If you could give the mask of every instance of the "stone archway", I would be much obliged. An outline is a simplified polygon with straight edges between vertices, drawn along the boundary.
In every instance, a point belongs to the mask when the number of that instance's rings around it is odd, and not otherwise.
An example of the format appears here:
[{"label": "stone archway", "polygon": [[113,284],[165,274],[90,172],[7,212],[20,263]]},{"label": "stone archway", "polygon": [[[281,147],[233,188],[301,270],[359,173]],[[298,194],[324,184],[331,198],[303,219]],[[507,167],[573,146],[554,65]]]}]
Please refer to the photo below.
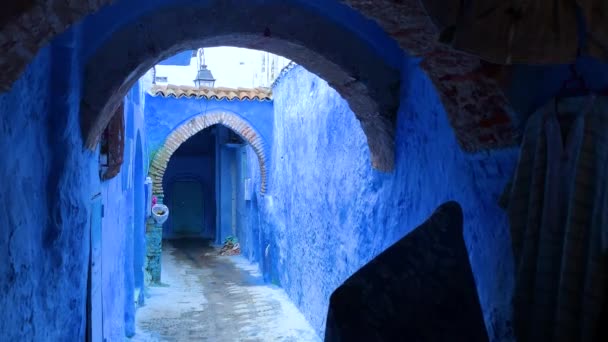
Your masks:
[{"label": "stone archway", "polygon": [[172,155],[183,143],[196,134],[214,125],[220,124],[230,129],[236,133],[249,143],[256,154],[258,158],[261,179],[260,192],[265,193],[267,189],[267,163],[268,161],[265,150],[265,145],[260,134],[255,131],[245,120],[234,114],[226,112],[220,112],[218,113],[206,114],[194,117],[171,132],[160,149],[154,156],[151,163],[149,174],[153,181],[153,194],[162,199],[164,196],[163,179],[167,166]]},{"label": "stone archway", "polygon": [[[152,2],[141,0],[102,0],[90,1],[76,0],[68,2],[27,0],[19,5],[6,5],[0,17],[0,45],[3,49],[0,65],[4,71],[0,77],[0,91],[9,89],[38,51],[51,39],[77,23],[93,22],[98,36],[92,37],[94,49],[86,55],[86,74],[81,123],[87,147],[93,147],[122,97],[146,67],[181,50],[223,44],[269,50],[294,60],[330,83],[349,103],[359,119],[367,136],[374,168],[390,171],[394,162],[393,149],[394,121],[399,95],[399,84],[392,81],[400,79],[401,67],[394,62],[388,67],[382,57],[367,52],[386,48],[369,42],[379,37],[375,34],[382,31],[407,54],[423,59],[421,66],[435,85],[462,148],[469,152],[509,146],[517,143],[512,121],[513,111],[501,88],[511,71],[499,72],[481,62],[479,58],[455,50],[436,41],[439,31],[427,13],[435,14],[432,1],[406,0],[342,0],[330,1],[278,1],[284,10],[277,16],[256,8],[274,1],[199,1],[195,7],[189,0],[160,0]],[[373,28],[366,30],[355,40],[350,40],[359,26],[367,25],[356,16],[367,18],[376,23],[380,30]],[[216,25],[220,18],[241,14],[237,20],[226,18],[223,25]],[[333,36],[326,34],[327,22],[334,24]],[[172,7],[181,6],[186,17],[177,15]],[[167,43],[167,37],[176,38],[175,33],[182,41]],[[206,16],[196,11],[197,6],[205,7]],[[306,40],[307,35],[314,36],[316,41]],[[65,41],[61,43],[69,47],[73,42]],[[317,16],[307,16],[311,9]],[[383,79],[391,80],[385,83],[377,81]],[[244,29],[237,25],[250,25]],[[330,18],[332,12],[339,13]]]},{"label": "stone archway", "polygon": [[[267,0],[259,2],[239,2],[213,0],[186,5],[180,4],[167,4],[162,8],[155,8],[134,18],[130,23],[121,26],[104,40],[88,60],[84,69],[84,86],[81,107],[81,124],[86,147],[92,148],[96,145],[99,135],[115,111],[117,105],[127,92],[143,74],[160,61],[182,51],[202,47],[233,46],[266,51],[292,60],[326,81],[345,99],[360,122],[367,139],[373,167],[383,171],[391,171],[394,165],[394,127],[398,107],[401,78],[400,68],[404,54],[395,43],[381,47],[387,51],[381,51],[362,36],[344,24],[333,20],[330,16],[314,8],[295,1]],[[389,49],[391,58],[384,56]]]}]

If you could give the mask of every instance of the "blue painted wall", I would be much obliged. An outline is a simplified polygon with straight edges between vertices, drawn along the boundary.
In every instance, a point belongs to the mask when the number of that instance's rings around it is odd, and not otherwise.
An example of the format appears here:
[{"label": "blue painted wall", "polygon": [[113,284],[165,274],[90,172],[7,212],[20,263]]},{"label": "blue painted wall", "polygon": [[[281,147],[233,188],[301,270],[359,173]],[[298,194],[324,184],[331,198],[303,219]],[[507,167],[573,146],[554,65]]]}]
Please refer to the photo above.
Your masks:
[{"label": "blue painted wall", "polygon": [[135,315],[126,303],[134,303],[133,295],[134,291],[128,287],[132,281],[128,279],[126,271],[133,255],[128,246],[132,243],[133,229],[130,227],[131,223],[129,211],[132,207],[122,189],[122,183],[119,177],[102,183],[102,199],[104,207],[104,216],[102,220],[102,272],[103,322],[103,336],[109,340],[118,340],[124,336],[128,328],[125,324],[125,318]]},{"label": "blue painted wall", "polygon": [[262,137],[267,142],[272,141],[273,129],[273,106],[271,101],[243,101],[213,100],[182,98],[181,99],[157,97],[147,94],[145,111],[147,138],[149,153],[151,157],[161,147],[171,132],[194,117],[206,114],[225,112],[239,116],[250,124]]},{"label": "blue painted wall", "polygon": [[[82,40],[81,31],[73,29],[60,36],[39,54],[10,92],[0,95],[0,126],[2,130],[0,142],[5,158],[0,167],[0,174],[4,179],[0,202],[2,213],[0,217],[0,252],[5,261],[0,268],[0,285],[4,291],[0,301],[1,306],[14,308],[9,315],[0,320],[0,329],[5,340],[84,340],[86,319],[87,273],[89,262],[90,226],[92,198],[102,192],[105,216],[102,221],[102,245],[101,260],[95,260],[103,264],[102,283],[104,324],[104,336],[110,340],[121,340],[124,335],[133,329],[133,289],[134,279],[133,252],[134,199],[132,189],[133,176],[123,177],[133,171],[134,131],[144,132],[142,104],[143,94],[129,96],[126,107],[127,147],[122,173],[111,181],[101,184],[99,178],[98,151],[89,151],[83,148],[79,122],[81,71],[80,47]],[[141,142],[141,169],[146,167],[143,152],[146,142]]]},{"label": "blue painted wall", "polygon": [[[460,149],[430,81],[416,65],[406,60],[401,105],[398,118],[396,168],[394,173],[384,174],[371,169],[367,144],[359,123],[342,98],[323,81],[298,66],[274,90],[275,112],[275,129],[269,194],[244,203],[251,223],[238,233],[246,255],[260,263],[267,281],[280,284],[322,336],[329,296],[338,285],[368,261],[425,220],[439,204],[449,200],[457,200],[463,206],[465,213],[465,235],[488,328],[496,341],[509,334],[508,319],[513,270],[506,217],[497,204],[497,199],[513,169],[516,157],[516,150],[499,151],[485,155],[465,155]],[[249,163],[252,177],[259,181],[256,163]]]},{"label": "blue painted wall", "polygon": [[135,332],[135,295],[142,296],[143,273],[142,269],[145,238],[144,213],[143,178],[147,171],[145,140],[143,88],[138,84],[128,94],[124,102],[125,118],[125,142],[124,161],[119,175],[100,184],[104,213],[102,220],[102,272],[103,320],[104,337],[110,341],[121,340],[126,336],[132,336]]},{"label": "blue painted wall", "polygon": [[133,263],[134,285],[137,296],[135,299],[142,303],[143,299],[144,277],[145,239],[145,222],[146,216],[145,212],[146,202],[146,197],[144,185],[144,181],[147,175],[144,163],[144,146],[142,141],[141,132],[139,132],[136,137],[133,183],[134,199],[133,205],[134,207],[134,239],[133,243],[134,257]]},{"label": "blue painted wall", "polygon": [[78,67],[80,56],[71,46],[80,39],[79,32],[72,31],[63,35],[41,51],[9,92],[0,95],[0,145],[4,158],[0,165],[2,188],[0,195],[0,268],[0,306],[6,309],[0,318],[0,328],[3,340],[12,341],[36,340],[41,341],[83,339],[85,328],[85,307],[89,250],[89,232],[88,228],[91,199],[94,194],[94,167],[96,160],[93,153],[83,150],[78,118],[80,71]]}]

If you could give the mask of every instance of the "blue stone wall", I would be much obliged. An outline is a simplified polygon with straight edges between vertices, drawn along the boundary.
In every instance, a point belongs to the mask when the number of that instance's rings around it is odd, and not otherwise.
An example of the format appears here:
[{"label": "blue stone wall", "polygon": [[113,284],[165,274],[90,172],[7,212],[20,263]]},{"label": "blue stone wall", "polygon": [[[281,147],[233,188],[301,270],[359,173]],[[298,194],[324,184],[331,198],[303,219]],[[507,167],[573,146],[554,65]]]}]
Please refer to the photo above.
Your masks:
[{"label": "blue stone wall", "polygon": [[146,269],[145,275],[145,285],[148,286],[153,284],[155,285],[160,283],[161,267],[162,241],[163,230],[162,227],[157,225],[152,222],[148,222],[146,230],[146,258],[144,261],[144,265]]},{"label": "blue stone wall", "polygon": [[126,287],[130,282],[126,277],[126,266],[129,262],[129,243],[132,238],[133,230],[131,226],[129,210],[131,206],[123,191],[119,176],[102,184],[102,200],[104,207],[104,216],[102,220],[102,287],[104,327],[104,336],[110,340],[118,340],[124,337],[125,331],[125,317],[132,315],[126,304],[129,300],[133,303],[133,290]]},{"label": "blue stone wall", "polygon": [[145,236],[146,204],[147,199],[144,185],[144,181],[147,174],[144,158],[145,153],[141,131],[136,136],[133,183],[133,189],[134,193],[133,197],[134,213],[134,241],[133,267],[135,294],[137,298],[133,298],[140,303],[143,303],[144,283]]},{"label": "blue stone wall", "polygon": [[4,309],[0,321],[3,341],[59,341],[68,339],[83,340],[85,329],[85,307],[89,250],[88,226],[90,201],[95,191],[92,183],[95,158],[93,153],[83,150],[78,118],[80,73],[78,67],[80,56],[73,47],[79,41],[79,32],[71,31],[57,39],[38,54],[9,92],[0,95],[0,146],[3,156],[0,168],[2,187],[0,194],[0,268],[0,306]]},{"label": "blue stone wall", "polygon": [[[109,340],[121,340],[128,331],[133,330],[133,288],[134,284],[133,247],[133,198],[131,174],[135,131],[143,131],[142,93],[130,97],[127,106],[127,138],[124,167],[119,176],[103,185],[99,180],[98,151],[89,151],[83,148],[79,122],[81,80],[82,76],[80,50],[83,34],[77,29],[72,29],[54,40],[50,45],[41,51],[10,92],[0,95],[0,143],[4,156],[0,169],[3,185],[0,195],[0,255],[5,261],[0,268],[0,286],[3,292],[0,303],[4,308],[13,308],[0,322],[3,339],[14,341],[30,340],[41,341],[84,340],[86,317],[87,275],[89,264],[91,208],[95,194],[102,194],[105,212],[103,223],[101,262],[103,271],[101,288],[103,293],[104,335]],[[145,143],[140,142],[142,153]],[[145,167],[144,157],[140,166]]]},{"label": "blue stone wall", "polygon": [[[445,113],[429,80],[412,61],[406,61],[404,66],[402,100],[398,115],[395,171],[389,174],[379,173],[371,168],[366,140],[358,122],[344,100],[322,80],[299,67],[290,72],[274,90],[275,124],[269,194],[244,203],[248,209],[249,223],[239,234],[245,255],[259,263],[267,281],[281,285],[315,328],[322,336],[329,296],[344,280],[372,258],[420,224],[442,203],[453,199],[463,205],[465,217],[465,237],[488,330],[494,341],[508,340],[510,333],[508,320],[513,269],[506,216],[498,206],[497,200],[514,168],[516,150],[507,150],[481,155],[465,155],[459,148]],[[252,177],[260,182],[256,163],[249,163]]]},{"label": "blue stone wall", "polygon": [[[129,92],[124,102],[125,118],[125,142],[124,161],[118,176],[101,184],[102,201],[104,206],[104,216],[102,220],[102,263],[104,335],[109,340],[121,340],[125,335],[130,336],[136,331],[134,326],[136,283],[138,284],[140,295],[143,282],[143,241],[145,234],[144,216],[142,213],[144,209],[143,184],[140,179],[147,173],[147,165],[145,161],[145,131],[143,117],[142,87],[138,85]],[[135,194],[135,178],[136,170],[139,177],[137,191],[142,193]]]}]

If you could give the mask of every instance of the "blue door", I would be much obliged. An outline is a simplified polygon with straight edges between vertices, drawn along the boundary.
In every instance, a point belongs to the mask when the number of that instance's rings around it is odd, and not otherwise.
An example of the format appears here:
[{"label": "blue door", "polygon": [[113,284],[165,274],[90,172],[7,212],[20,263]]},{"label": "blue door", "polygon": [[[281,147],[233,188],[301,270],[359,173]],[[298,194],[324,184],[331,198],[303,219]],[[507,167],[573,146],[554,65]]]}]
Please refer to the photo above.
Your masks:
[{"label": "blue door", "polygon": [[173,184],[171,195],[171,202],[170,215],[172,215],[172,231],[175,236],[199,236],[203,231],[203,192],[201,183],[194,181],[178,181]]}]

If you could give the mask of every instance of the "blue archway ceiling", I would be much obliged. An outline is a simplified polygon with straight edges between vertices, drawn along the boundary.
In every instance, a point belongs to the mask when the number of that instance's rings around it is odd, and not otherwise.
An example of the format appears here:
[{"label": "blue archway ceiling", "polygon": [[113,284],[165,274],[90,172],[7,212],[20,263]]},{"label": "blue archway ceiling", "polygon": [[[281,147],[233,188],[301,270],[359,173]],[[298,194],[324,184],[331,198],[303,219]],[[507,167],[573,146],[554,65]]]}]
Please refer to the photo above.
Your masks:
[{"label": "blue archway ceiling", "polygon": [[[159,61],[181,51],[203,46],[226,45],[260,49],[290,58],[324,79],[345,98],[360,121],[367,135],[374,166],[382,170],[391,170],[394,162],[393,149],[394,120],[399,101],[400,67],[394,61],[403,59],[403,52],[385,35],[378,37],[385,49],[377,49],[378,43],[370,44],[367,29],[373,26],[373,35],[379,32],[375,23],[358,18],[365,23],[355,31],[335,20],[336,16],[321,12],[319,8],[292,1],[266,0],[246,3],[219,1],[192,2],[182,1],[154,1],[156,9],[147,4],[147,13],[139,10],[140,16],[131,14],[130,21],[123,21],[122,26],[113,22],[106,29],[115,31],[111,34],[99,31],[104,18],[114,11],[126,12],[129,5],[121,1],[101,12],[86,25],[89,48],[95,48],[85,66],[85,88],[83,94],[81,123],[88,147],[94,146],[100,131],[104,127],[118,101],[139,77]],[[334,4],[333,10],[349,13],[351,20],[354,12],[346,6]],[[108,38],[96,44],[94,33]]]}]

